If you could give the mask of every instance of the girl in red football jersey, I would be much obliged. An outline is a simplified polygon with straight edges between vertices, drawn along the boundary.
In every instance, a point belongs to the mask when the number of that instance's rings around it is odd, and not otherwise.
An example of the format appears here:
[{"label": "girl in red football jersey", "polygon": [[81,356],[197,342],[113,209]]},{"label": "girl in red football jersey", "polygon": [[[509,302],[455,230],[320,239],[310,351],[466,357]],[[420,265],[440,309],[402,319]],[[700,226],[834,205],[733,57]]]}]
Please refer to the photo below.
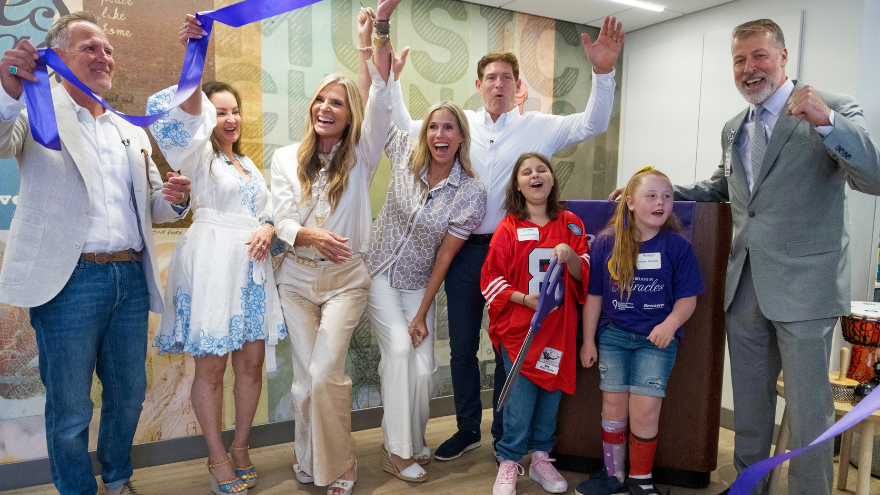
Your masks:
[{"label": "girl in red football jersey", "polygon": [[565,266],[565,298],[559,309],[549,314],[533,340],[521,371],[503,411],[504,436],[495,446],[501,462],[493,491],[493,495],[514,495],[517,475],[523,471],[518,461],[528,452],[532,451],[529,476],[551,493],[564,493],[568,484],[551,463],[548,453],[555,444],[556,417],[562,392],[574,393],[575,381],[577,310],[576,301],[583,303],[585,296],[584,282],[588,281],[590,267],[587,240],[582,222],[572,213],[562,210],[558,198],[558,186],[549,160],[539,153],[525,153],[517,160],[508,186],[505,206],[509,214],[500,223],[493,236],[481,276],[481,287],[489,307],[489,337],[502,356],[508,373],[525,339],[539,299],[540,287],[548,264],[555,255]]}]

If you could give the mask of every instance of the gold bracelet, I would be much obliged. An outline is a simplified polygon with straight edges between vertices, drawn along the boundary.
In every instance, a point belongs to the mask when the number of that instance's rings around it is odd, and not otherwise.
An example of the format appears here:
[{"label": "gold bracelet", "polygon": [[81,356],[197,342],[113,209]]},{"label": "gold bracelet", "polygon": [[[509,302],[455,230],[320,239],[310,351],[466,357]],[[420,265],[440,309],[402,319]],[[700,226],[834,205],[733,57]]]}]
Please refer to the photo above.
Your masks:
[{"label": "gold bracelet", "polygon": [[384,36],[373,37],[373,46],[377,47],[377,48],[385,46],[390,40],[389,36],[386,35]]}]

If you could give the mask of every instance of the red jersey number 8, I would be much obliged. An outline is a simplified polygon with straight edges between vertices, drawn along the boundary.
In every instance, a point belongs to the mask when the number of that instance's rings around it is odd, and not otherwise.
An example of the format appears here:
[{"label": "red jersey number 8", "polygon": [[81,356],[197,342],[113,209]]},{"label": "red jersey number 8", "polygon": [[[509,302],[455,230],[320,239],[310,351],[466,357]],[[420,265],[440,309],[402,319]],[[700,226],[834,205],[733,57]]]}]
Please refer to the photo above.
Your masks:
[{"label": "red jersey number 8", "polygon": [[552,248],[543,247],[533,248],[529,255],[529,273],[531,276],[528,289],[530,294],[535,294],[540,293],[541,286],[548,266],[551,260]]}]

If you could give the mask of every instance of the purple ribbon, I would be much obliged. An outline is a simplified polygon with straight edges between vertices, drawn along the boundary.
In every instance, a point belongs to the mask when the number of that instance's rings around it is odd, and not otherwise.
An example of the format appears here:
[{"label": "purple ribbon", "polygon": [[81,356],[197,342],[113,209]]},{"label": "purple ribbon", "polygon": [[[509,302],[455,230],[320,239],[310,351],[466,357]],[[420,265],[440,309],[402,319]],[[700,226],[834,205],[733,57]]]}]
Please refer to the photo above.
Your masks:
[{"label": "purple ribbon", "polygon": [[315,3],[320,0],[246,0],[215,11],[205,11],[195,14],[206,34],[200,39],[192,39],[188,41],[177,92],[167,108],[163,112],[145,116],[132,116],[118,112],[79,80],[52,48],[43,48],[38,50],[39,58],[34,74],[38,80],[34,82],[23,79],[25,95],[31,131],[35,141],[50,149],[60,151],[61,149],[48,75],[47,66],[52,68],[60,75],[104,107],[135,126],[146,127],[153,123],[183,102],[198,89],[202,76],[213,22],[217,21],[232,27],[238,27],[291,11]]},{"label": "purple ribbon", "polygon": [[818,444],[842,433],[880,409],[880,387],[872,392],[858,403],[850,412],[845,415],[823,434],[807,446],[757,462],[741,473],[730,488],[729,495],[748,495],[751,489],[768,473],[776,466],[800,454],[810,448]]}]

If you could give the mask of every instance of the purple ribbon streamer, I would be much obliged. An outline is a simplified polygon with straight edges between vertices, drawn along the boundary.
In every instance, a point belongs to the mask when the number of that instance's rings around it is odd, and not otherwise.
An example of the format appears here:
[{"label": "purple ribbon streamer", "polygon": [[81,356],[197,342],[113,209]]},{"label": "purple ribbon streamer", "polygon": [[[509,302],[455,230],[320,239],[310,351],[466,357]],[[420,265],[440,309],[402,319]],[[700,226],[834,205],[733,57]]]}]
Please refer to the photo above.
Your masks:
[{"label": "purple ribbon streamer", "polygon": [[56,72],[105,108],[137,127],[147,127],[183,102],[198,89],[202,76],[213,22],[217,21],[232,27],[238,27],[291,11],[317,2],[320,0],[246,0],[215,11],[205,11],[195,14],[206,34],[200,39],[192,39],[187,43],[186,52],[177,91],[168,108],[159,113],[145,116],[132,116],[118,112],[79,80],[52,48],[43,48],[38,50],[39,58],[34,74],[39,81],[33,82],[23,79],[26,102],[28,109],[30,128],[35,141],[50,149],[60,151],[61,147],[49,81],[47,67],[52,67]]},{"label": "purple ribbon streamer", "polygon": [[748,495],[751,489],[768,473],[775,467],[818,444],[842,433],[880,409],[880,387],[872,392],[858,403],[850,412],[845,415],[823,434],[807,446],[757,462],[741,473],[730,488],[729,495]]}]

